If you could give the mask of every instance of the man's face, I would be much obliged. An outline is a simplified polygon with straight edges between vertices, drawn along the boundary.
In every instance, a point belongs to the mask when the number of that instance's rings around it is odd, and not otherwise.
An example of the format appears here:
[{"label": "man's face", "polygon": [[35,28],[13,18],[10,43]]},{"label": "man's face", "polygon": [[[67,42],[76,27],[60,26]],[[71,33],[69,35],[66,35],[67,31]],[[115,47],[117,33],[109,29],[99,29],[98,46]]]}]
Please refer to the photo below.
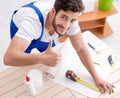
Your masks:
[{"label": "man's face", "polygon": [[66,11],[60,10],[57,14],[56,13],[52,22],[53,27],[58,35],[60,36],[64,35],[67,31],[69,28],[70,30],[70,28],[77,19],[78,15],[79,17],[79,12]]}]

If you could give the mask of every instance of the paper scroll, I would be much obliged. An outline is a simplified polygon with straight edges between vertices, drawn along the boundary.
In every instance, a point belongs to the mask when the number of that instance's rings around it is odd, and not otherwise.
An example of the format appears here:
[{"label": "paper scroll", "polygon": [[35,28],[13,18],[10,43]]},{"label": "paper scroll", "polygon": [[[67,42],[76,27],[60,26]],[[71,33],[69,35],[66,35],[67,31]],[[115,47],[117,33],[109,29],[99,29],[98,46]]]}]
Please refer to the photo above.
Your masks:
[{"label": "paper scroll", "polygon": [[56,75],[59,69],[62,65],[62,63],[66,54],[68,49],[69,49],[71,44],[70,45],[70,41],[68,38],[66,41],[55,47],[54,46],[54,50],[59,52],[60,53],[62,58],[59,64],[56,65],[56,67],[49,67],[47,71],[46,70],[45,75],[48,79],[52,79],[55,78]]}]

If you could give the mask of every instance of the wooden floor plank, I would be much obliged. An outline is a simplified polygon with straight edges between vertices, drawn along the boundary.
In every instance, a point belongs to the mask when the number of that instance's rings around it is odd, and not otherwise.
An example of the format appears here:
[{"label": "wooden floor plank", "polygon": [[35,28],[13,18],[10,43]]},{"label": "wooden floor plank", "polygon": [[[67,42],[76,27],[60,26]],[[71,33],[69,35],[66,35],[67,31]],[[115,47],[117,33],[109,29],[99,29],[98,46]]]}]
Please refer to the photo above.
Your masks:
[{"label": "wooden floor plank", "polygon": [[[57,84],[51,81],[47,80],[48,81],[44,81],[42,86],[38,88],[37,89],[37,95],[35,97],[41,93],[45,92],[47,90]],[[26,92],[16,97],[17,98],[30,98],[33,97],[29,95],[27,91],[27,90],[26,88]]]},{"label": "wooden floor plank", "polygon": [[39,94],[44,92],[50,88],[56,85],[56,83],[48,80],[46,81],[45,81],[41,87],[37,89],[37,93]]},{"label": "wooden floor plank", "polygon": [[43,92],[34,98],[41,98],[39,97],[44,98],[51,98],[56,95],[65,90],[66,90],[66,87],[56,84],[56,85],[48,89],[44,92]]},{"label": "wooden floor plank", "polygon": [[4,95],[3,94],[10,91],[11,90],[15,89],[15,88],[23,83],[26,75],[29,70],[31,70],[31,67],[26,68],[22,69],[21,70],[17,72],[12,75],[10,75],[6,78],[1,80],[0,86],[1,84],[2,86],[0,88],[0,95]]},{"label": "wooden floor plank", "polygon": [[34,67],[30,66],[28,67],[21,68],[17,68],[17,70],[12,73],[1,79],[0,80],[1,80],[0,87],[1,87],[9,83],[10,82],[11,82],[22,76],[24,76],[31,70],[33,69],[31,68],[39,68],[40,66],[35,67],[37,66]]},{"label": "wooden floor plank", "polygon": [[51,98],[70,98],[74,95],[67,89],[54,96]]},{"label": "wooden floor plank", "polygon": [[17,67],[11,67],[1,72],[0,73],[0,80],[5,77],[13,73],[18,70],[20,69]]},{"label": "wooden floor plank", "polygon": [[21,95],[21,94],[26,92],[26,89],[24,84],[21,85],[12,90],[7,93],[3,94],[0,98],[15,98],[17,96]]},{"label": "wooden floor plank", "polygon": [[76,98],[74,95],[69,98]]},{"label": "wooden floor plank", "polygon": [[[24,83],[22,81],[21,83],[18,87],[17,85],[16,88],[12,89],[7,92],[3,92],[0,98],[2,97],[3,98],[14,98],[18,96],[24,94],[22,93],[27,93],[27,90]],[[47,79],[45,78],[43,78],[43,82],[44,84],[43,85],[48,85],[46,83]],[[41,91],[46,89],[43,88],[39,88],[42,89]],[[5,89],[0,88],[3,90]],[[14,87],[16,85],[15,83]],[[18,82],[20,83],[19,80]],[[53,84],[52,81],[51,83]],[[9,86],[8,84],[7,87]],[[23,78],[24,78],[24,77],[23,76]],[[17,81],[17,80],[16,79],[16,81]],[[49,85],[50,87],[50,84]],[[47,87],[48,87],[49,86],[47,86]],[[39,92],[40,92],[40,91],[39,90]]]},{"label": "wooden floor plank", "polygon": [[75,91],[71,90],[71,92],[75,97],[76,98],[88,98],[88,97],[79,93]]},{"label": "wooden floor plank", "polygon": [[0,95],[2,95],[9,92],[14,89],[23,84],[24,77],[19,77],[19,78],[7,84],[2,87],[0,87]]}]

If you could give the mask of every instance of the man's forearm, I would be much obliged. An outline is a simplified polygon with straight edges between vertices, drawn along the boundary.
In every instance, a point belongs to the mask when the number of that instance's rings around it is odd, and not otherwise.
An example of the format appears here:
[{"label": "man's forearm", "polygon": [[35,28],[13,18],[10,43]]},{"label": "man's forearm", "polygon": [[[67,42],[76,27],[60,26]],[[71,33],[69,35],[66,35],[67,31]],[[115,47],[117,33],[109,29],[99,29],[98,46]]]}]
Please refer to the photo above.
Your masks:
[{"label": "man's forearm", "polygon": [[90,56],[88,51],[86,50],[84,50],[78,53],[78,54],[80,58],[80,60],[81,60],[83,64],[89,72],[93,78],[93,79],[97,79],[98,77],[98,75],[93,65],[92,60]]},{"label": "man's forearm", "polygon": [[39,54],[32,54],[34,53],[29,54],[18,51],[11,52],[9,51],[5,54],[4,59],[5,66],[6,65],[13,66],[22,66],[33,65],[38,63],[40,59],[39,58]]}]

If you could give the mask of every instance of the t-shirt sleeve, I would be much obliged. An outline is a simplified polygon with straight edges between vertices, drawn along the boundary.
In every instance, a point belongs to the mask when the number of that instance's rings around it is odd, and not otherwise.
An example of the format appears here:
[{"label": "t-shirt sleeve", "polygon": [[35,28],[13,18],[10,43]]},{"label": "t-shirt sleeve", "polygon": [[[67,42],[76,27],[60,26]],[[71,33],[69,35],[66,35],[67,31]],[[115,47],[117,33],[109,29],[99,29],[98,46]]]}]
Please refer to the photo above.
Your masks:
[{"label": "t-shirt sleeve", "polygon": [[18,30],[15,36],[18,36],[23,38],[30,42],[34,39],[38,39],[36,38],[40,37],[41,32],[42,28],[41,29],[41,24],[35,11],[31,8],[22,8],[18,10],[18,11],[14,16],[13,20],[18,28]]},{"label": "t-shirt sleeve", "polygon": [[75,22],[71,28],[67,31],[67,33],[69,36],[77,34],[80,30],[80,27],[78,23],[78,20],[76,21]]}]

